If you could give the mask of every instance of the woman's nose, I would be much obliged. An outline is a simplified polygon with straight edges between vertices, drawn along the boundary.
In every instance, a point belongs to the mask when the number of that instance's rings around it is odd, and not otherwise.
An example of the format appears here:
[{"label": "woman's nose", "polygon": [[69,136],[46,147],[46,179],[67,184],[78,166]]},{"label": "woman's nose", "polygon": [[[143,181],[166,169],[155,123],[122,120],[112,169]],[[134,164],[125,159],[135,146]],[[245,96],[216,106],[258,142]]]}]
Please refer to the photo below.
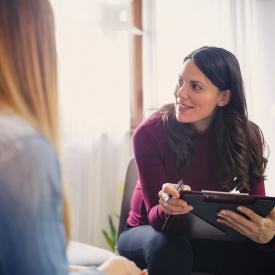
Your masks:
[{"label": "woman's nose", "polygon": [[177,95],[179,98],[183,98],[185,99],[189,98],[189,93],[188,88],[186,84],[184,84],[178,89],[177,93]]}]

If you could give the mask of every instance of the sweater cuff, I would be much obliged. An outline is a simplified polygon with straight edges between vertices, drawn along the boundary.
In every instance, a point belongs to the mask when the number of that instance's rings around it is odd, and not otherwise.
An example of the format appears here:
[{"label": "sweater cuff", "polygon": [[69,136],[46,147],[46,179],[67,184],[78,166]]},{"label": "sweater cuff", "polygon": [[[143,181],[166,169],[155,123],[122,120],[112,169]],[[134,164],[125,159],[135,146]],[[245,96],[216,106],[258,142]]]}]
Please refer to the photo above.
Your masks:
[{"label": "sweater cuff", "polygon": [[162,209],[160,204],[156,205],[150,210],[148,218],[149,218],[149,224],[155,229],[159,231],[161,230],[162,226],[165,221],[167,215]]}]

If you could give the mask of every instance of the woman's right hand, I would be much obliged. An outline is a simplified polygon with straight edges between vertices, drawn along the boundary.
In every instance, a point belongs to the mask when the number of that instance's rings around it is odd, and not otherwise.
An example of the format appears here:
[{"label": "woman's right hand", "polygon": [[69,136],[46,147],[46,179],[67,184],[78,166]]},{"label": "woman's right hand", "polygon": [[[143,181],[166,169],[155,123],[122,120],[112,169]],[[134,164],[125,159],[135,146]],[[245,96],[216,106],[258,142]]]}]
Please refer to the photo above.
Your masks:
[{"label": "woman's right hand", "polygon": [[99,265],[98,270],[105,272],[108,275],[148,275],[148,274],[147,270],[140,270],[135,264],[135,263],[122,256],[113,256],[110,258],[100,266]]},{"label": "woman's right hand", "polygon": [[[159,197],[159,202],[164,212],[171,215],[178,215],[185,214],[193,210],[193,207],[183,200],[179,199],[180,195],[179,191],[176,190],[176,184],[168,183],[166,183],[162,185],[162,190],[158,193]],[[180,189],[183,190],[191,190],[191,187],[188,185],[182,185],[184,186]],[[166,200],[168,194],[172,197],[170,199]]]}]

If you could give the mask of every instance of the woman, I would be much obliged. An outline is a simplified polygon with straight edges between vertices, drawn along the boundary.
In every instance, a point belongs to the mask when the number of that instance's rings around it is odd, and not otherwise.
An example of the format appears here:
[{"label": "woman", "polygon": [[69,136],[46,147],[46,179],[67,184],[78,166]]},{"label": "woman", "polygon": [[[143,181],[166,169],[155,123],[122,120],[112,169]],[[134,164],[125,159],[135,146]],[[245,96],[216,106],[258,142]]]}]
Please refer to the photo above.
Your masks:
[{"label": "woman", "polygon": [[[66,242],[65,231],[68,241],[69,237],[68,211],[66,205],[66,199],[61,192],[61,180],[59,164],[56,154],[58,149],[57,100],[57,80],[56,53],[53,16],[49,2],[45,0],[0,0],[0,153],[0,218],[0,274],[19,275],[67,275],[69,271],[66,255]],[[133,263],[122,257],[114,257],[98,268],[79,270],[79,274],[108,274],[112,275],[143,274]]]},{"label": "woman", "polygon": [[[274,241],[275,209],[266,217],[262,217],[245,207],[238,209],[249,217],[248,219],[232,211],[223,210],[218,213],[218,221],[231,227],[247,237],[246,241],[239,243],[199,239],[189,239],[185,237],[179,224],[170,230],[177,234],[164,234],[161,230],[167,215],[184,215],[192,210],[192,206],[179,199],[179,193],[175,188],[175,183],[182,179],[188,184],[183,188],[198,191],[204,190],[227,191],[235,189],[252,194],[265,195],[264,172],[267,160],[263,155],[264,140],[260,130],[255,124],[248,120],[242,77],[237,59],[233,54],[221,48],[211,47],[203,47],[194,51],[184,59],[183,68],[178,77],[178,82],[175,92],[175,104],[165,106],[142,123],[136,130],[133,137],[134,151],[139,177],[132,199],[126,230],[121,234],[118,243],[118,249],[121,254],[136,262],[141,267],[148,266],[149,275],[175,274],[189,274],[193,271],[211,272],[217,274],[274,274],[274,252],[263,252],[272,249]],[[166,202],[167,193],[172,197]]]}]

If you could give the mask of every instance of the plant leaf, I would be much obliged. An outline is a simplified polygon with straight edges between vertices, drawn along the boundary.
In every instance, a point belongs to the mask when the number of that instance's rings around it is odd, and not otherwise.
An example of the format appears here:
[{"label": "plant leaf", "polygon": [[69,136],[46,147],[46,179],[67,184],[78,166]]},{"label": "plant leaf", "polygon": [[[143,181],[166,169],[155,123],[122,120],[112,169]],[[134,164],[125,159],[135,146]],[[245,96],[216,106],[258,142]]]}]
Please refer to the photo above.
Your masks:
[{"label": "plant leaf", "polygon": [[112,236],[113,241],[116,242],[117,232],[117,231],[114,225],[113,220],[110,214],[109,217],[109,225]]},{"label": "plant leaf", "polygon": [[113,252],[115,251],[115,244],[111,237],[110,236],[106,231],[107,230],[102,229],[102,233],[107,243]]}]

